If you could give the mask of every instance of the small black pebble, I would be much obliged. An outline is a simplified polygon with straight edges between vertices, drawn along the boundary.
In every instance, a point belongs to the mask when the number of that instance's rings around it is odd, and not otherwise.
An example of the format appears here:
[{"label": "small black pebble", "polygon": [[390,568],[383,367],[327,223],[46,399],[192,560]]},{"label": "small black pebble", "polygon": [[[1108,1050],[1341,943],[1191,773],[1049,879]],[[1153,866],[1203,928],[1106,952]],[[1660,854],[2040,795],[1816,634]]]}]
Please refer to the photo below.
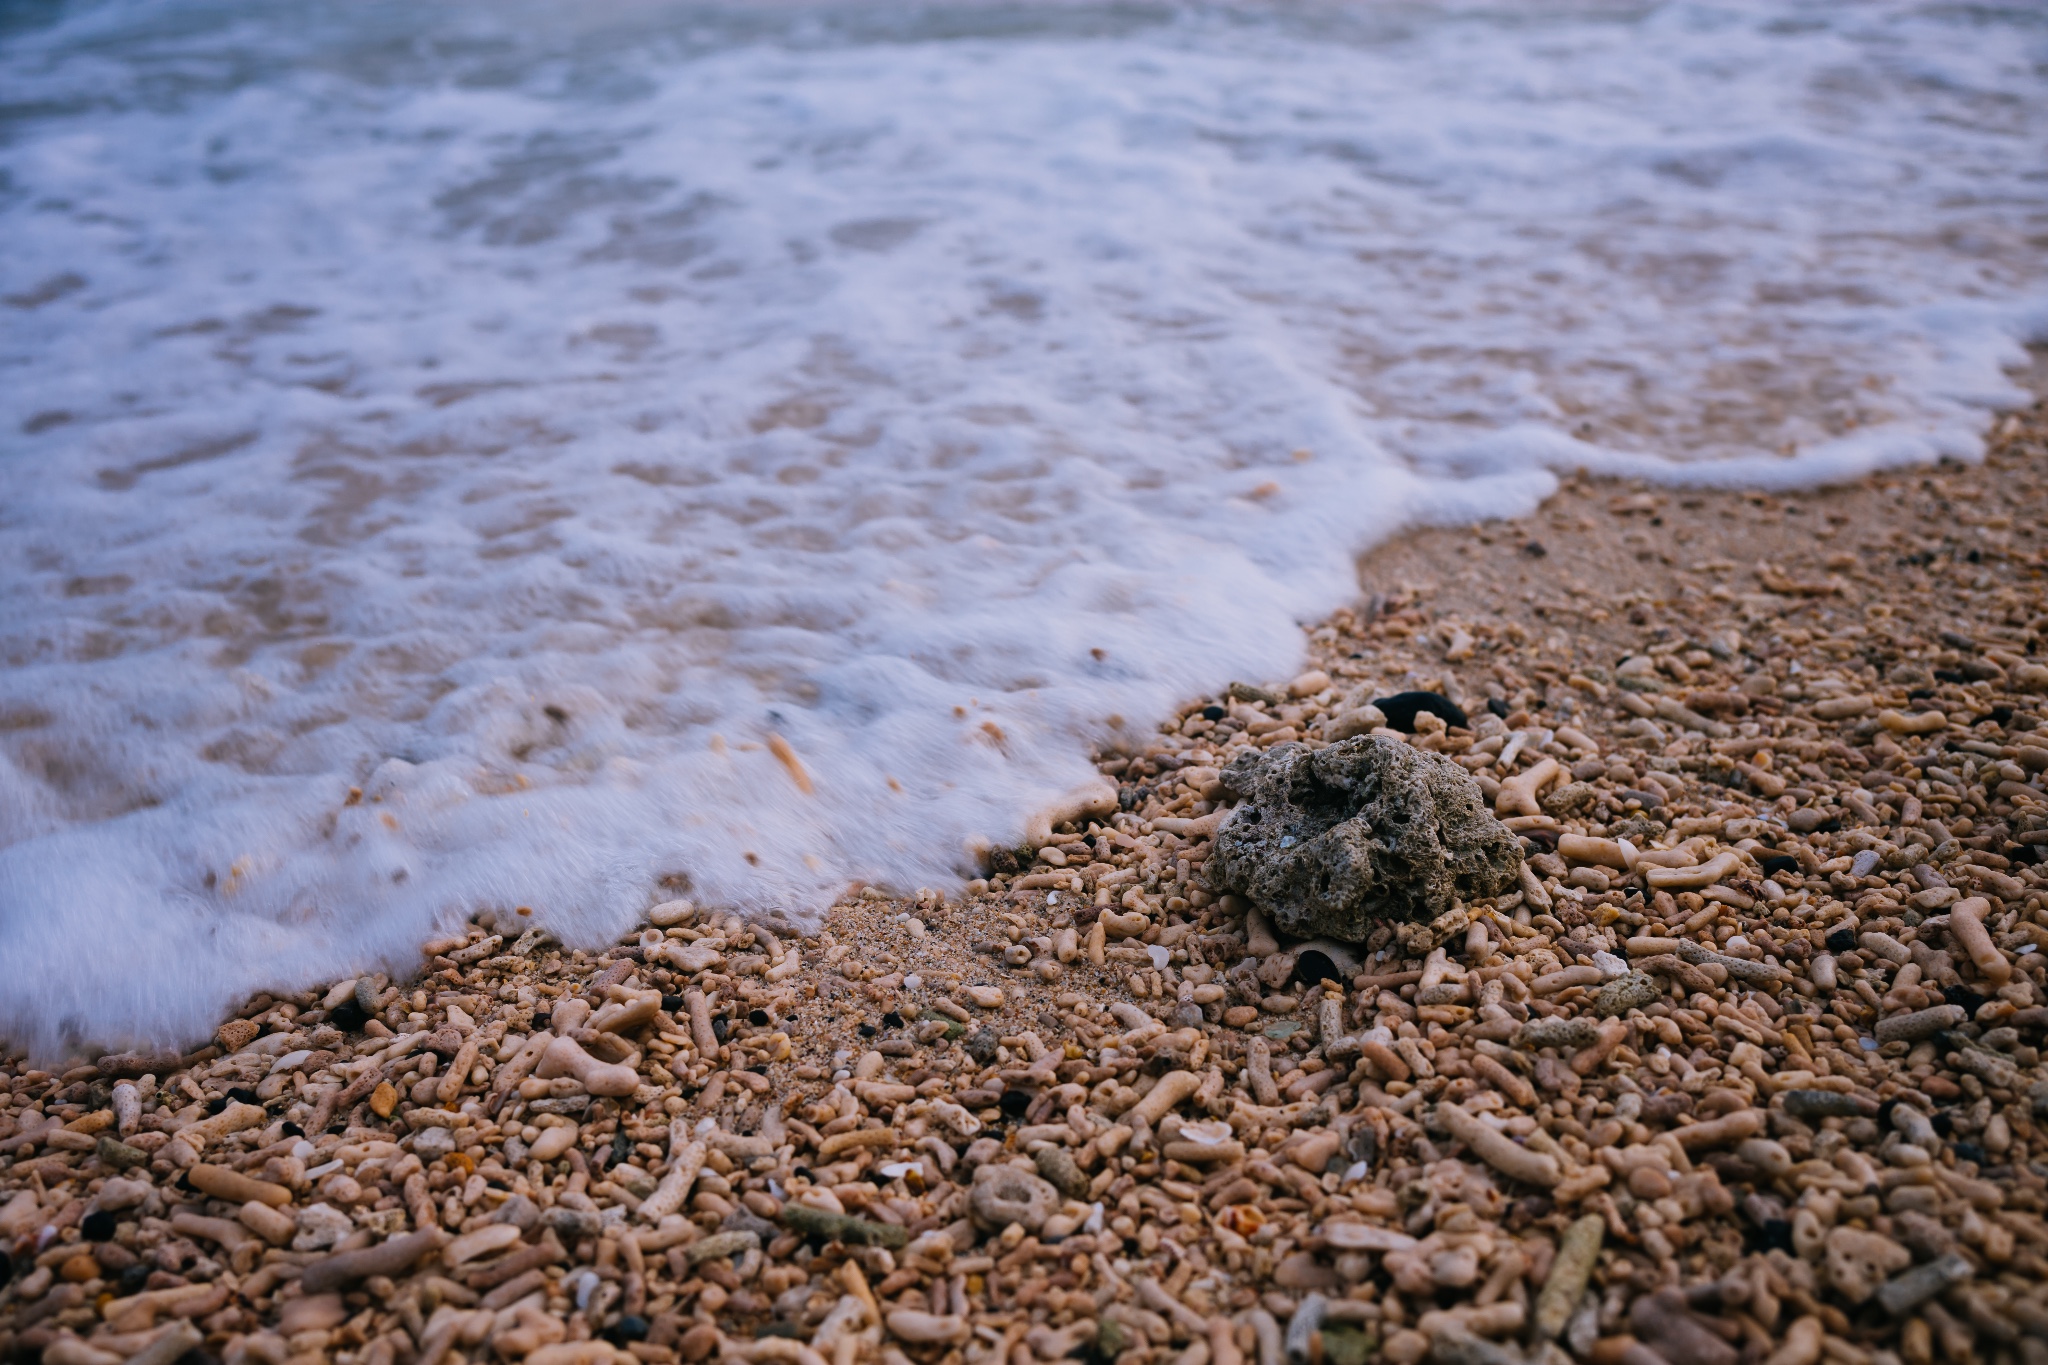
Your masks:
[{"label": "small black pebble", "polygon": [[1782,1219],[1769,1219],[1762,1225],[1761,1238],[1765,1250],[1781,1250],[1787,1252],[1793,1251],[1792,1223],[1788,1220]]},{"label": "small black pebble", "polygon": [[1510,713],[1510,707],[1504,699],[1498,698],[1489,698],[1486,704],[1488,712],[1499,719],[1505,720]]},{"label": "small black pebble", "polygon": [[870,1038],[876,1035],[877,1029],[872,1025],[864,1021],[857,1026],[857,1033],[864,1038]]},{"label": "small black pebble", "polygon": [[1321,982],[1333,980],[1341,982],[1346,979],[1341,967],[1326,953],[1318,949],[1309,948],[1301,951],[1297,959],[1295,979],[1305,985],[1315,985]]},{"label": "small black pebble", "polygon": [[97,1210],[85,1215],[80,1224],[81,1233],[85,1240],[98,1243],[110,1240],[116,1231],[117,1219],[113,1213],[105,1210]]},{"label": "small black pebble", "polygon": [[213,1098],[206,1103],[207,1114],[217,1116],[225,1110],[229,1102],[228,1097],[223,1096]]},{"label": "small black pebble", "polygon": [[1946,1002],[1963,1008],[1969,1016],[1974,1017],[1979,1009],[1987,1002],[1987,998],[1964,986],[1959,984],[1944,987],[1942,992]]},{"label": "small black pebble", "polygon": [[1022,1115],[1029,1107],[1033,1096],[1022,1090],[1006,1090],[998,1100],[999,1107],[1006,1115],[1015,1116]]},{"label": "small black pebble", "polygon": [[1857,945],[1857,940],[1853,931],[1845,928],[1836,930],[1827,935],[1825,947],[1832,953],[1843,953],[1853,950]]},{"label": "small black pebble", "polygon": [[139,1292],[143,1289],[155,1267],[149,1263],[139,1263],[128,1267],[120,1273],[118,1281],[123,1297]]},{"label": "small black pebble", "polygon": [[1909,691],[1907,695],[1909,700],[1925,700],[1933,697],[1937,694],[1932,689],[1914,689]]},{"label": "small black pebble", "polygon": [[355,999],[349,998],[329,1014],[329,1022],[344,1033],[355,1033],[362,1029],[368,1018],[367,1014]]},{"label": "small black pebble", "polygon": [[903,1027],[905,1022],[901,1015],[892,1011],[884,1014],[881,1021],[883,1028],[896,1029]]},{"label": "small black pebble", "polygon": [[800,1165],[792,1169],[792,1173],[794,1177],[808,1181],[813,1178],[813,1173],[809,1168]]},{"label": "small black pebble", "polygon": [[661,1009],[673,1016],[678,1015],[685,1009],[685,1001],[683,996],[675,994],[664,994],[661,1001]]},{"label": "small black pebble", "polygon": [[1522,546],[1522,552],[1532,558],[1541,558],[1546,556],[1548,552],[1545,546],[1539,541],[1531,540]]},{"label": "small black pebble", "polygon": [[1464,711],[1439,693],[1422,691],[1409,691],[1374,700],[1372,704],[1384,714],[1390,727],[1403,733],[1414,733],[1417,715],[1425,712],[1438,716],[1449,726],[1464,727],[1469,725],[1469,719]]},{"label": "small black pebble", "polygon": [[770,1017],[765,1010],[756,1008],[748,1013],[747,1020],[749,1024],[757,1027],[764,1026],[770,1023]]},{"label": "small black pebble", "polygon": [[1784,855],[1771,855],[1760,860],[1760,866],[1768,877],[1780,872],[1796,871],[1800,864],[1796,857]]},{"label": "small black pebble", "polygon": [[282,1131],[285,1136],[300,1137],[304,1135],[303,1127],[293,1122],[287,1121],[282,1126]]},{"label": "small black pebble", "polygon": [[1953,1120],[1950,1114],[1939,1111],[1931,1116],[1930,1123],[1937,1135],[1943,1138],[1949,1137],[1953,1131]]},{"label": "small black pebble", "polygon": [[648,1321],[639,1315],[625,1314],[604,1330],[603,1337],[616,1346],[645,1340],[650,1330]]},{"label": "small black pebble", "polygon": [[1224,719],[1228,713],[1224,707],[1216,705],[1210,705],[1203,708],[1201,713],[1204,719],[1212,722]]},{"label": "small black pebble", "polygon": [[723,1014],[713,1018],[711,1022],[712,1030],[717,1041],[723,1043],[727,1041],[730,1030],[729,1020]]},{"label": "small black pebble", "polygon": [[1981,1166],[1986,1163],[1986,1153],[1978,1143],[1967,1141],[1958,1141],[1953,1144],[1953,1151],[1958,1161],[1969,1161]]},{"label": "small black pebble", "polygon": [[619,1131],[614,1135],[610,1148],[610,1164],[615,1166],[624,1162],[632,1155],[633,1141],[625,1131]]},{"label": "small black pebble", "polygon": [[1955,684],[1962,684],[1969,681],[1968,675],[1960,670],[1942,669],[1935,669],[1934,676],[1940,681]]},{"label": "small black pebble", "polygon": [[257,1105],[263,1103],[255,1090],[243,1086],[229,1089],[228,1100],[247,1105]]}]

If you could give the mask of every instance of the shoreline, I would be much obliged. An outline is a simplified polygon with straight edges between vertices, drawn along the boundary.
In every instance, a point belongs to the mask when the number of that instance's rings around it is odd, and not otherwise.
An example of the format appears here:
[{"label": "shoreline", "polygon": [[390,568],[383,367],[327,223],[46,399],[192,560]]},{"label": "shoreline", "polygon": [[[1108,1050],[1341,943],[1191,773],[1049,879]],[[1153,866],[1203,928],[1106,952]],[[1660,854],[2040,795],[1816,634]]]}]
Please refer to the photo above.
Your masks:
[{"label": "shoreline", "polygon": [[[1054,829],[1045,847],[1001,850],[965,898],[853,896],[806,939],[673,905],[603,953],[567,952],[511,915],[426,947],[421,975],[255,1000],[188,1058],[110,1057],[56,1074],[0,1065],[1,1350],[69,1365],[185,1357],[373,1365],[705,1359],[989,1365],[1086,1356],[1130,1365],[1393,1361],[1564,1365],[1928,1365],[1935,1359],[2023,1360],[2048,1321],[2048,1144],[2035,1109],[2048,1016],[2048,795],[2047,419],[2041,407],[1999,419],[1984,465],[1893,471],[1830,490],[1768,495],[1652,489],[1574,477],[1530,519],[1410,532],[1360,560],[1374,594],[1311,629],[1308,671],[1193,701],[1140,752],[1104,759],[1122,809]],[[1374,697],[1440,691],[1468,721],[1396,738],[1460,762],[1523,842],[1529,875],[1426,933],[1374,933],[1353,962],[1278,940],[1209,877],[1225,764],[1240,752],[1375,733]],[[1625,1009],[1600,1006],[1608,982],[1642,978],[1656,989]]]}]

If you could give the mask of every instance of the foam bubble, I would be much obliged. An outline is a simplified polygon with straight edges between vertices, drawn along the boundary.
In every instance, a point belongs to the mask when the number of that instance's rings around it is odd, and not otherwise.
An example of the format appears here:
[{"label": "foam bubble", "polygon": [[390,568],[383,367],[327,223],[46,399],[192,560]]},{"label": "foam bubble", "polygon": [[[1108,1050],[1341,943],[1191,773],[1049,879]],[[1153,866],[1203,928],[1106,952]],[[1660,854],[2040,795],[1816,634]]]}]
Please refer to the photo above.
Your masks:
[{"label": "foam bubble", "polygon": [[1002,8],[721,13],[662,7],[301,9],[103,3],[0,37],[12,128],[0,156],[7,482],[0,559],[0,1034],[43,1050],[190,1039],[244,992],[404,962],[433,929],[520,905],[571,942],[601,942],[676,889],[743,910],[809,916],[855,878],[902,889],[958,879],[974,836],[1014,837],[1029,815],[1090,780],[1089,748],[1134,736],[1178,699],[1232,679],[1286,676],[1308,621],[1356,592],[1354,554],[1405,525],[1526,511],[1570,464],[1669,480],[1784,487],[1977,449],[1986,407],[2013,395],[2001,372],[2047,314],[2031,180],[2044,101],[2018,20],[1919,6],[1667,5],[1619,16]]}]

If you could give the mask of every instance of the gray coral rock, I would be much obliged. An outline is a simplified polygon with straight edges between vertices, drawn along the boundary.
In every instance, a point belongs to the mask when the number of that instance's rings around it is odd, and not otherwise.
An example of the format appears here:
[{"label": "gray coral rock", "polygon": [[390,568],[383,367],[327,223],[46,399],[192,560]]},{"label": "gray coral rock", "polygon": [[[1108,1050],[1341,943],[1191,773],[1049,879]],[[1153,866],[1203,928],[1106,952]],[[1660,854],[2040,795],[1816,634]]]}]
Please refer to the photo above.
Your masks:
[{"label": "gray coral rock", "polygon": [[1358,737],[1315,750],[1289,742],[1262,753],[1240,755],[1220,778],[1242,802],[1217,834],[1214,863],[1220,887],[1244,895],[1289,935],[1359,941],[1379,922],[1427,921],[1445,913],[1457,899],[1497,895],[1516,886],[1522,857],[1519,841],[1489,811],[1478,784],[1467,771],[1447,759],[1391,738]]}]

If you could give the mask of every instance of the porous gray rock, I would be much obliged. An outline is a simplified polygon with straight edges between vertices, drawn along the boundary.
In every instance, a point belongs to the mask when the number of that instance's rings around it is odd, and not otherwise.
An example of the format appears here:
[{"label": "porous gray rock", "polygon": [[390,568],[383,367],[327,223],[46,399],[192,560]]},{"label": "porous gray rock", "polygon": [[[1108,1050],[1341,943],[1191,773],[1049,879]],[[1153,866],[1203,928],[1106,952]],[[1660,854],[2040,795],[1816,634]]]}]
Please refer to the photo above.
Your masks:
[{"label": "porous gray rock", "polygon": [[1590,1019],[1582,1017],[1551,1016],[1530,1019],[1516,1030],[1512,1039],[1515,1046],[1533,1051],[1548,1047],[1566,1051],[1575,1051],[1592,1045],[1598,1039],[1598,1026]]},{"label": "porous gray rock", "polygon": [[1060,1192],[1047,1180],[1014,1166],[989,1163],[976,1169],[969,1193],[969,1210],[974,1221],[990,1229],[1001,1229],[1011,1223],[1021,1223],[1027,1232],[1036,1232],[1060,1206]]},{"label": "porous gray rock", "polygon": [[1603,1017],[1616,1017],[1626,1015],[1630,1010],[1647,1007],[1663,996],[1665,989],[1663,981],[1656,977],[1645,973],[1631,971],[1604,984],[1593,1001],[1593,1012]]},{"label": "porous gray rock", "polygon": [[1289,935],[1362,941],[1379,922],[1426,922],[1448,911],[1457,899],[1498,895],[1516,886],[1522,857],[1519,841],[1492,814],[1474,777],[1450,760],[1388,737],[1356,737],[1313,751],[1299,743],[1284,743],[1262,753],[1242,755],[1220,774],[1222,783],[1241,803],[1217,834],[1213,865],[1222,888],[1244,895]]},{"label": "porous gray rock", "polygon": [[1062,1194],[1070,1198],[1080,1199],[1088,1191],[1091,1181],[1064,1149],[1056,1146],[1045,1146],[1033,1153],[1034,1162],[1041,1177],[1051,1184]]}]

